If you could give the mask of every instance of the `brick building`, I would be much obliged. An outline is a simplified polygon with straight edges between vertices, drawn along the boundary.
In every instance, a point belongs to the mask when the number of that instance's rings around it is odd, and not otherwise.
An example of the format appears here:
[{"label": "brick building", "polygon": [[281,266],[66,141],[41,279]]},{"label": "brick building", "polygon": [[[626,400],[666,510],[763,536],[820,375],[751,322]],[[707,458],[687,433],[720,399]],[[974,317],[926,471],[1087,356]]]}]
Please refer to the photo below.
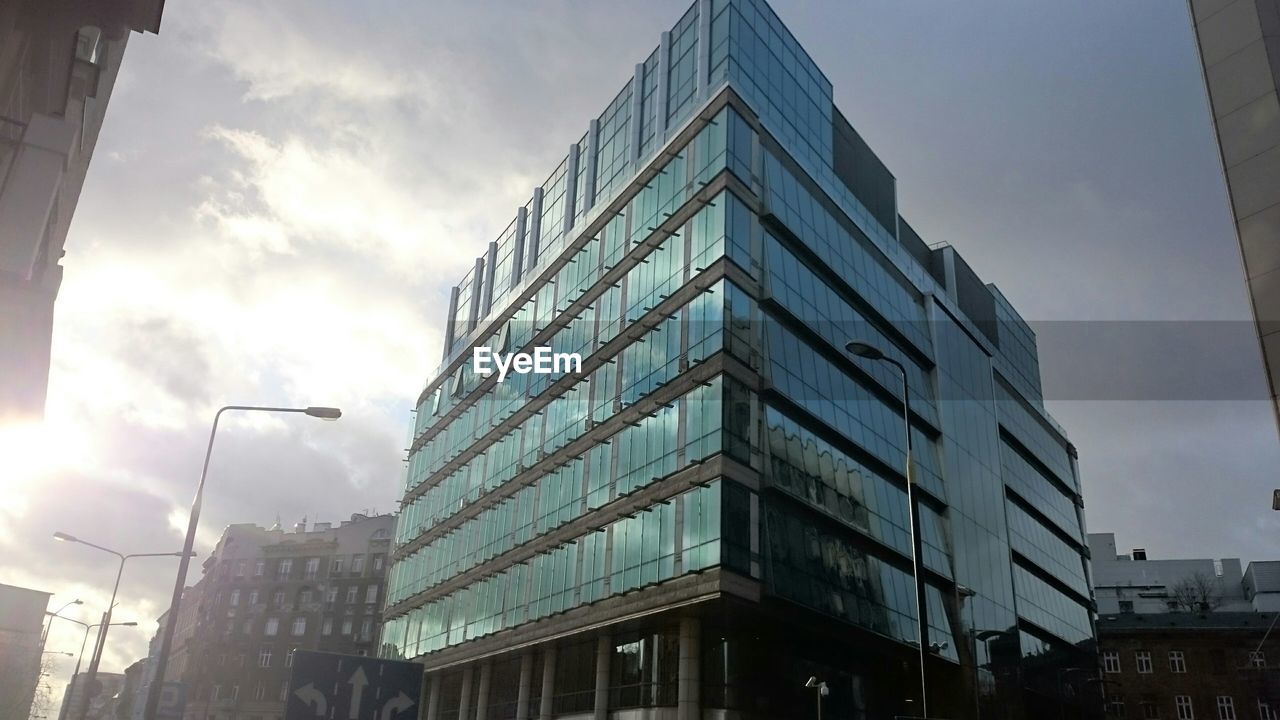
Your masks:
[{"label": "brick building", "polygon": [[1111,717],[1150,720],[1275,720],[1280,717],[1280,660],[1280,637],[1274,632],[1278,613],[1232,612],[1147,614],[1131,613],[1101,615],[1098,621],[1099,652],[1107,713]]}]

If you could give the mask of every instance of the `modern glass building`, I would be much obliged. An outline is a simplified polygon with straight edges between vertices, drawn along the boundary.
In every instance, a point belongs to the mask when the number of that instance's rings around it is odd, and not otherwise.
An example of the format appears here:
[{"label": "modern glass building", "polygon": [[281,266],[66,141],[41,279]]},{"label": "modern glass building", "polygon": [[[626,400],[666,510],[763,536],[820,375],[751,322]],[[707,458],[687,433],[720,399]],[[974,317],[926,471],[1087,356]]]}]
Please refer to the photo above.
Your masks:
[{"label": "modern glass building", "polygon": [[[813,718],[819,695],[806,680],[826,682],[823,718],[920,716],[922,656],[931,717],[1013,717],[1087,711],[1082,699],[1096,693],[1093,616],[1074,448],[1042,407],[1035,336],[1001,294],[981,281],[951,246],[928,246],[897,213],[896,180],[833,104],[831,84],[763,0],[698,0],[661,41],[451,294],[444,360],[419,397],[385,611],[382,653],[426,664],[425,720],[537,718]],[[541,347],[582,354],[580,373],[485,376],[472,372],[472,347],[508,352]],[[850,356],[843,347],[851,339],[871,343],[907,370],[925,624],[918,621],[901,378],[891,363]]]}]

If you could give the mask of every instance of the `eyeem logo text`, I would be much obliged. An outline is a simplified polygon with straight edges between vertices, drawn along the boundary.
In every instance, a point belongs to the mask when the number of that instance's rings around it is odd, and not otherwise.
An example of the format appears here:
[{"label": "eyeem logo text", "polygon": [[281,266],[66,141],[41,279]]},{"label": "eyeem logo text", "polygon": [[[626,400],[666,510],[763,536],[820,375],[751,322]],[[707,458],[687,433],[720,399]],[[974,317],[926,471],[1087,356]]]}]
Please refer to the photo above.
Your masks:
[{"label": "eyeem logo text", "polygon": [[510,371],[519,374],[561,374],[581,371],[582,359],[580,353],[564,353],[554,352],[548,347],[536,347],[532,353],[504,353],[494,352],[490,347],[474,347],[473,352],[473,371],[477,374],[487,376],[497,371],[497,382],[502,383]]}]

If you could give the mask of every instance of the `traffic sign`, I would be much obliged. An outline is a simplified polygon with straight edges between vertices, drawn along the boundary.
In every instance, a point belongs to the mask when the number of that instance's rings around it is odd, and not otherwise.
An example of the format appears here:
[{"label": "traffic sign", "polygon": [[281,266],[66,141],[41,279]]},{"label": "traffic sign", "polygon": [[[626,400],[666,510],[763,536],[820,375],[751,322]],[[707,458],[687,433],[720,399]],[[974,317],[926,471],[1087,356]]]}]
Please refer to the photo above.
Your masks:
[{"label": "traffic sign", "polygon": [[185,711],[186,701],[186,685],[180,682],[164,682],[156,711],[156,720],[181,720]]},{"label": "traffic sign", "polygon": [[284,720],[417,720],[424,666],[418,663],[300,650],[294,653],[289,691]]}]

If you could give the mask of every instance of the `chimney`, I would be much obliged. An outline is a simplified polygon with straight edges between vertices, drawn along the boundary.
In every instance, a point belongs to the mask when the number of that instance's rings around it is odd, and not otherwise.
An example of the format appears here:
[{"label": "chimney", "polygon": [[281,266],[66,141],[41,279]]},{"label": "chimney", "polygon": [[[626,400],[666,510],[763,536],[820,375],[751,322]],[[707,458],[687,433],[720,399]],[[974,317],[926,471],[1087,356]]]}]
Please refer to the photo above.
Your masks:
[{"label": "chimney", "polygon": [[294,532],[298,534],[304,534],[306,531],[306,519],[305,517],[294,526]]},{"label": "chimney", "polygon": [[1145,549],[1141,548],[1136,548],[1132,550],[1132,559],[1135,561],[1147,561],[1147,554]]}]

